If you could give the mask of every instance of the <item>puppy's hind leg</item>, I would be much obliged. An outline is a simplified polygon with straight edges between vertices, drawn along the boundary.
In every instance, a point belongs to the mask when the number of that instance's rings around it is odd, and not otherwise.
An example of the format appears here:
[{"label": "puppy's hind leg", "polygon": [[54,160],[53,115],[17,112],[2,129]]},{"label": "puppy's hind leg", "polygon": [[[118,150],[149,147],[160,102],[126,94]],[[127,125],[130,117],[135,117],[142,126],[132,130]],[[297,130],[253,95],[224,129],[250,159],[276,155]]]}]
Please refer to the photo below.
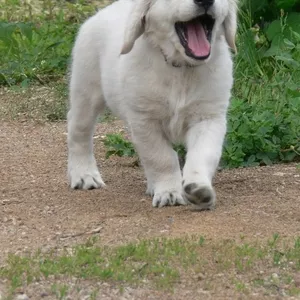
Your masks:
[{"label": "puppy's hind leg", "polygon": [[68,175],[71,187],[74,189],[91,189],[103,187],[104,183],[98,170],[95,158],[93,152],[93,134],[96,121],[99,114],[105,107],[105,103],[101,94],[99,72],[99,67],[97,67],[97,61],[92,61],[91,56],[87,57],[87,52],[83,49],[75,49],[70,87],[70,109],[68,113]]}]

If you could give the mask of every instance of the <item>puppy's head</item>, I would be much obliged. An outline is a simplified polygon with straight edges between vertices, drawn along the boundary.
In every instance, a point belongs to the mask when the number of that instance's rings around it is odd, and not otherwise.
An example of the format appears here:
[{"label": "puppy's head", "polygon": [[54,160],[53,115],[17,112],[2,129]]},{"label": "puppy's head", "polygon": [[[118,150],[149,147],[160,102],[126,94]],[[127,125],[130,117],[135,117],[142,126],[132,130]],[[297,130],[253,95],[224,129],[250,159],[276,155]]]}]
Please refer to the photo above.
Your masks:
[{"label": "puppy's head", "polygon": [[237,23],[237,19],[236,15],[237,11],[236,0],[134,0],[133,8],[126,25],[123,47],[121,53],[125,54],[131,51],[137,38],[143,35],[150,40],[153,45],[160,48],[166,59],[174,64],[179,64],[198,65],[210,59],[217,36],[224,34],[229,47],[236,51],[235,42],[235,38]]}]

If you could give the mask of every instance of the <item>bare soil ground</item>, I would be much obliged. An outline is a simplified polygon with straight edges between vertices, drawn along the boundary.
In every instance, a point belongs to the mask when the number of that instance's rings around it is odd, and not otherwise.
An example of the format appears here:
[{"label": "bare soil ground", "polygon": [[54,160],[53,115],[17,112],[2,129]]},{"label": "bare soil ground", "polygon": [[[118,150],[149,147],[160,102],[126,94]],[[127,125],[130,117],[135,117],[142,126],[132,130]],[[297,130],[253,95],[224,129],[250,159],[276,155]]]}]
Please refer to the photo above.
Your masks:
[{"label": "bare soil ground", "polygon": [[300,173],[295,164],[243,169],[225,170],[218,173],[214,182],[218,197],[218,203],[215,211],[203,212],[192,212],[189,207],[171,207],[160,209],[152,208],[150,197],[145,195],[145,179],[141,169],[133,166],[133,159],[125,158],[112,158],[105,160],[105,150],[99,137],[106,133],[119,131],[122,127],[119,122],[99,124],[96,131],[95,148],[96,157],[102,171],[107,187],[101,190],[83,191],[69,190],[66,175],[66,127],[64,123],[37,125],[33,123],[1,123],[0,134],[1,154],[1,205],[0,218],[1,222],[0,249],[1,253],[14,252],[43,247],[50,247],[82,239],[84,233],[101,227],[100,237],[104,244],[117,244],[155,236],[178,236],[198,233],[209,239],[237,238],[242,234],[254,238],[270,238],[275,231],[282,236],[292,236],[300,234]]}]

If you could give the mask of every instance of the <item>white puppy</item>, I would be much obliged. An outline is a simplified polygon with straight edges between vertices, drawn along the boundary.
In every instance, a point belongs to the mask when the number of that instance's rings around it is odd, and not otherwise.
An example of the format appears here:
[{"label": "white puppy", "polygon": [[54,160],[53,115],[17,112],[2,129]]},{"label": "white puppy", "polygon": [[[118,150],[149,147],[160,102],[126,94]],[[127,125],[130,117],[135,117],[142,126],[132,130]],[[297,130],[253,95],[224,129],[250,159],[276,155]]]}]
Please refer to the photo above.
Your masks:
[{"label": "white puppy", "polygon": [[[104,187],[104,183],[98,170],[93,151],[93,131],[98,115],[108,106],[112,112],[124,120],[129,128],[147,177],[147,192],[153,196],[153,206],[158,207],[191,203],[202,209],[211,208],[215,203],[215,194],[212,184],[212,179],[220,159],[223,141],[226,130],[226,115],[233,80],[231,55],[228,46],[235,50],[236,16],[236,0],[119,0],[100,11],[82,25],[73,50],[73,60],[70,87],[70,110],[68,114],[68,172],[71,188],[88,189]],[[187,150],[186,162],[182,174],[179,165],[177,156],[171,145],[176,142],[183,142]]]}]

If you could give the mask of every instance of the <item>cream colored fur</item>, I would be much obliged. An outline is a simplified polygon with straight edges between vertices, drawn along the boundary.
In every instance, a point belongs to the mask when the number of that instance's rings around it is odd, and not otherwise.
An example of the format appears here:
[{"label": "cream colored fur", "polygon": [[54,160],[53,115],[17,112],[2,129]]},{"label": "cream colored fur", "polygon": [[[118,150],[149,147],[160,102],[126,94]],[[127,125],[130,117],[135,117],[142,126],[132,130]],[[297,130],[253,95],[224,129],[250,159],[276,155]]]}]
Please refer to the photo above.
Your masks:
[{"label": "cream colored fur", "polygon": [[[215,203],[215,193],[211,183],[220,159],[223,141],[226,130],[226,115],[233,81],[232,70],[232,61],[229,47],[235,49],[236,15],[236,4],[234,0],[216,0],[208,12],[216,19],[211,44],[212,49],[210,57],[203,62],[187,57],[175,31],[174,24],[178,21],[187,21],[204,12],[191,0],[119,0],[100,11],[82,25],[74,46],[70,90],[70,110],[68,114],[68,173],[71,187],[86,189],[103,187],[104,183],[97,167],[93,152],[93,132],[97,117],[108,106],[111,111],[126,122],[145,171],[147,179],[147,192],[153,196],[153,206],[159,206],[193,203],[200,209],[212,208]],[[182,173],[179,167],[178,158],[170,143],[185,143],[187,151],[186,162]]]}]

